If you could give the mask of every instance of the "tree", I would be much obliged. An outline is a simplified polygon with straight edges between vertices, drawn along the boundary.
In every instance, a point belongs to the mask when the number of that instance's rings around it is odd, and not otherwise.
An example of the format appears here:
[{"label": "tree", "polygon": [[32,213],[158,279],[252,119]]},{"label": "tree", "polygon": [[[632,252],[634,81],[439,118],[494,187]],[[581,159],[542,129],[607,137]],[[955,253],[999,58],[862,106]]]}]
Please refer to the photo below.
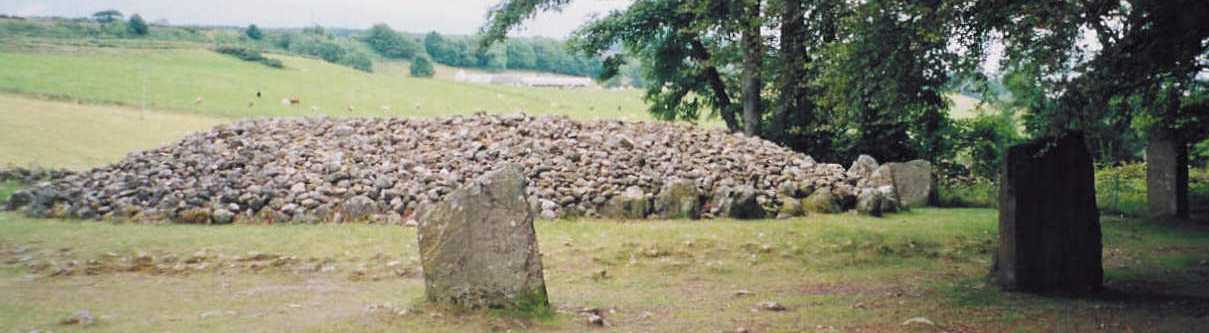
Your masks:
[{"label": "tree", "polygon": [[94,13],[93,17],[97,22],[102,23],[110,23],[114,22],[123,18],[124,16],[120,11],[113,9],[109,9]]},{"label": "tree", "polygon": [[[1205,137],[1209,110],[1204,103],[1205,72],[1209,70],[1209,27],[1201,23],[1209,14],[1209,5],[1200,0],[1157,1],[1108,1],[986,4],[978,10],[980,20],[1004,32],[1005,64],[1013,74],[1013,95],[1022,95],[1029,106],[1024,117],[1032,134],[1086,131],[1093,148],[1111,152],[1130,131],[1142,132],[1147,141],[1148,178],[1147,183],[1153,216],[1187,217],[1187,146]],[[1083,43],[1088,37],[1096,43]],[[1116,154],[1101,154],[1110,158]]]},{"label": "tree", "polygon": [[506,47],[507,69],[534,69],[536,66],[537,60],[535,52],[530,43],[510,39],[506,43]]},{"label": "tree", "polygon": [[394,59],[410,59],[422,52],[419,44],[415,41],[395,31],[385,24],[375,24],[362,39],[368,46],[376,52],[384,57]]},{"label": "tree", "polygon": [[434,76],[435,71],[431,62],[427,57],[423,56],[419,56],[414,58],[410,67],[410,72],[411,76],[415,77],[424,78],[429,78]]},{"label": "tree", "polygon": [[245,30],[245,35],[249,38],[253,40],[260,40],[263,38],[263,34],[256,24],[250,24]]},{"label": "tree", "polygon": [[139,36],[145,36],[149,31],[149,27],[141,16],[137,14],[133,14],[129,19],[127,24],[127,28],[128,32],[134,35]]}]

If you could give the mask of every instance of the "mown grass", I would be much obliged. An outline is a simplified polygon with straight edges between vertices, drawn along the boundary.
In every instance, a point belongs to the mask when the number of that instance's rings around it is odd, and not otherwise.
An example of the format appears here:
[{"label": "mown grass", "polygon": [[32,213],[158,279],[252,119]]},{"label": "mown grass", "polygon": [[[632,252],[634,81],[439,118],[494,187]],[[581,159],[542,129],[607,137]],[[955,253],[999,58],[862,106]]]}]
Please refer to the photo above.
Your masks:
[{"label": "mown grass", "polygon": [[228,120],[217,118],[183,114],[148,111],[144,112],[131,107],[85,105],[63,102],[40,100],[0,94],[0,166],[35,166],[55,168],[84,169],[117,161],[130,152],[151,148],[177,140],[190,132],[203,130]]},{"label": "mown grass", "polygon": [[[49,96],[88,103],[117,104],[155,109],[229,118],[260,116],[391,116],[426,117],[489,112],[505,113],[524,112],[534,115],[565,115],[578,119],[615,119],[644,120],[651,119],[636,90],[617,91],[593,88],[571,89],[551,89],[473,84],[440,80],[411,78],[397,66],[387,66],[376,73],[366,73],[313,59],[273,54],[285,63],[286,69],[275,69],[221,55],[205,49],[107,49],[83,47],[64,51],[0,51],[0,90],[25,94]],[[280,100],[295,96],[300,97],[301,105],[283,106]]]},{"label": "mown grass", "polygon": [[[1105,218],[1104,236],[1109,293],[1085,299],[1054,298],[1001,292],[984,282],[997,232],[993,209],[920,209],[879,219],[845,215],[826,215],[787,220],[620,223],[611,221],[539,221],[537,229],[554,316],[536,321],[501,312],[446,312],[422,305],[423,281],[417,276],[379,281],[352,281],[342,274],[232,271],[178,275],[139,273],[106,273],[94,276],[34,277],[22,265],[0,265],[0,327],[60,330],[57,321],[77,310],[88,309],[101,318],[90,331],[431,331],[580,331],[591,329],[576,312],[585,307],[603,309],[611,331],[732,331],[740,327],[759,332],[818,331],[1084,331],[1092,329],[1182,331],[1202,321],[1209,296],[1196,277],[1209,271],[1209,231],[1149,225],[1134,219]],[[5,249],[28,245],[37,260],[85,260],[111,253],[122,256],[140,252],[185,256],[200,249],[236,256],[252,251],[307,257],[331,258],[349,267],[382,253],[411,267],[419,266],[413,228],[359,225],[238,225],[230,226],[144,225],[28,219],[0,213],[0,259],[11,259]],[[404,316],[366,310],[368,305],[390,303],[412,311]],[[903,320],[925,316],[938,327],[902,326]],[[774,301],[789,308],[783,312],[758,310],[758,302]],[[1179,301],[1184,310],[1168,311],[1153,299]]]}]

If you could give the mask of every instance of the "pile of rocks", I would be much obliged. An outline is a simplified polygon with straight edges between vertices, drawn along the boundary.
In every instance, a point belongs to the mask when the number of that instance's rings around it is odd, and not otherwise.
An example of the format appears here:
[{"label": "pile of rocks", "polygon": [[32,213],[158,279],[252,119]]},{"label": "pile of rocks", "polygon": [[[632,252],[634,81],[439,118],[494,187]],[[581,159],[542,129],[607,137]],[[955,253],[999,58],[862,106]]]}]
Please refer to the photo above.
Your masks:
[{"label": "pile of rocks", "polygon": [[0,182],[16,182],[24,184],[31,184],[36,182],[60,178],[73,174],[70,170],[34,168],[13,167],[7,168],[0,168]]},{"label": "pile of rocks", "polygon": [[63,175],[14,194],[7,206],[34,216],[87,218],[130,218],[146,222],[230,223],[242,220],[270,222],[408,222],[420,210],[502,162],[519,165],[529,182],[530,205],[544,218],[584,216],[634,219],[722,217],[746,218],[801,215],[807,211],[836,212],[856,207],[860,187],[870,183],[865,174],[845,171],[841,165],[816,163],[808,156],[785,149],[767,141],[710,129],[677,124],[609,121],[580,122],[561,117],[533,117],[522,115],[480,115],[437,119],[261,119],[223,125],[158,149],[132,153],[116,164],[79,173]]}]

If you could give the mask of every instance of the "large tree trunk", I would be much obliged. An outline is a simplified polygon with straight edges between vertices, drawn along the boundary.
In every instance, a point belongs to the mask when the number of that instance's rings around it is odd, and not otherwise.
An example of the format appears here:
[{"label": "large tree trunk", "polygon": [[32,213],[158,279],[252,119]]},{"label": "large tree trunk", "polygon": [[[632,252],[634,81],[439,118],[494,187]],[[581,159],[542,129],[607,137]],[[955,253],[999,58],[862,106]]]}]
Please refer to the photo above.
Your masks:
[{"label": "large tree trunk", "polygon": [[704,72],[705,79],[713,92],[715,96],[716,105],[727,127],[730,132],[735,132],[739,130],[739,125],[735,115],[731,100],[726,90],[725,85],[716,67],[711,62],[711,56],[703,43],[696,39],[691,40],[691,57],[705,65]]},{"label": "large tree trunk", "polygon": [[1188,145],[1177,133],[1160,125],[1156,125],[1149,133],[1146,151],[1147,173],[1147,190],[1150,214],[1153,218],[1188,218],[1188,188],[1189,184],[1188,153]]},{"label": "large tree trunk", "polygon": [[786,127],[788,123],[790,114],[794,112],[802,112],[800,100],[801,96],[800,82],[804,80],[804,67],[806,60],[804,37],[804,11],[800,0],[782,0],[783,8],[781,20],[781,30],[780,39],[782,59],[782,67],[780,75],[780,87],[779,106],[774,115],[770,128],[770,132],[766,135],[782,143],[786,142]]},{"label": "large tree trunk", "polygon": [[742,110],[744,133],[749,136],[760,136],[761,114],[761,93],[763,85],[760,71],[763,60],[763,43],[760,31],[760,7],[760,0],[756,0],[750,5],[747,19],[741,32],[741,42],[743,46],[742,83]]}]

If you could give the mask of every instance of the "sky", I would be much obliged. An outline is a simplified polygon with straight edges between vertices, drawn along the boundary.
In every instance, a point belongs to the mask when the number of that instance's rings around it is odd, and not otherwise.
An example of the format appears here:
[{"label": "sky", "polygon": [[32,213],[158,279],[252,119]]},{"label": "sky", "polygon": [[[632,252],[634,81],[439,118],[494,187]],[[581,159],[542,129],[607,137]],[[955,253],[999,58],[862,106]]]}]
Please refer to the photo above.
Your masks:
[{"label": "sky", "polygon": [[[128,15],[137,13],[152,22],[163,20],[179,25],[208,25],[245,26],[253,23],[263,27],[302,27],[317,24],[328,27],[365,28],[377,23],[386,23],[398,30],[418,33],[436,31],[447,34],[473,34],[483,26],[488,9],[502,0],[0,0],[0,13],[21,16],[48,16],[83,17],[104,9],[116,9]],[[594,15],[605,15],[609,10],[624,8],[631,0],[576,0],[561,13],[544,13],[525,24],[522,31],[518,31],[513,35],[563,38]]]}]

